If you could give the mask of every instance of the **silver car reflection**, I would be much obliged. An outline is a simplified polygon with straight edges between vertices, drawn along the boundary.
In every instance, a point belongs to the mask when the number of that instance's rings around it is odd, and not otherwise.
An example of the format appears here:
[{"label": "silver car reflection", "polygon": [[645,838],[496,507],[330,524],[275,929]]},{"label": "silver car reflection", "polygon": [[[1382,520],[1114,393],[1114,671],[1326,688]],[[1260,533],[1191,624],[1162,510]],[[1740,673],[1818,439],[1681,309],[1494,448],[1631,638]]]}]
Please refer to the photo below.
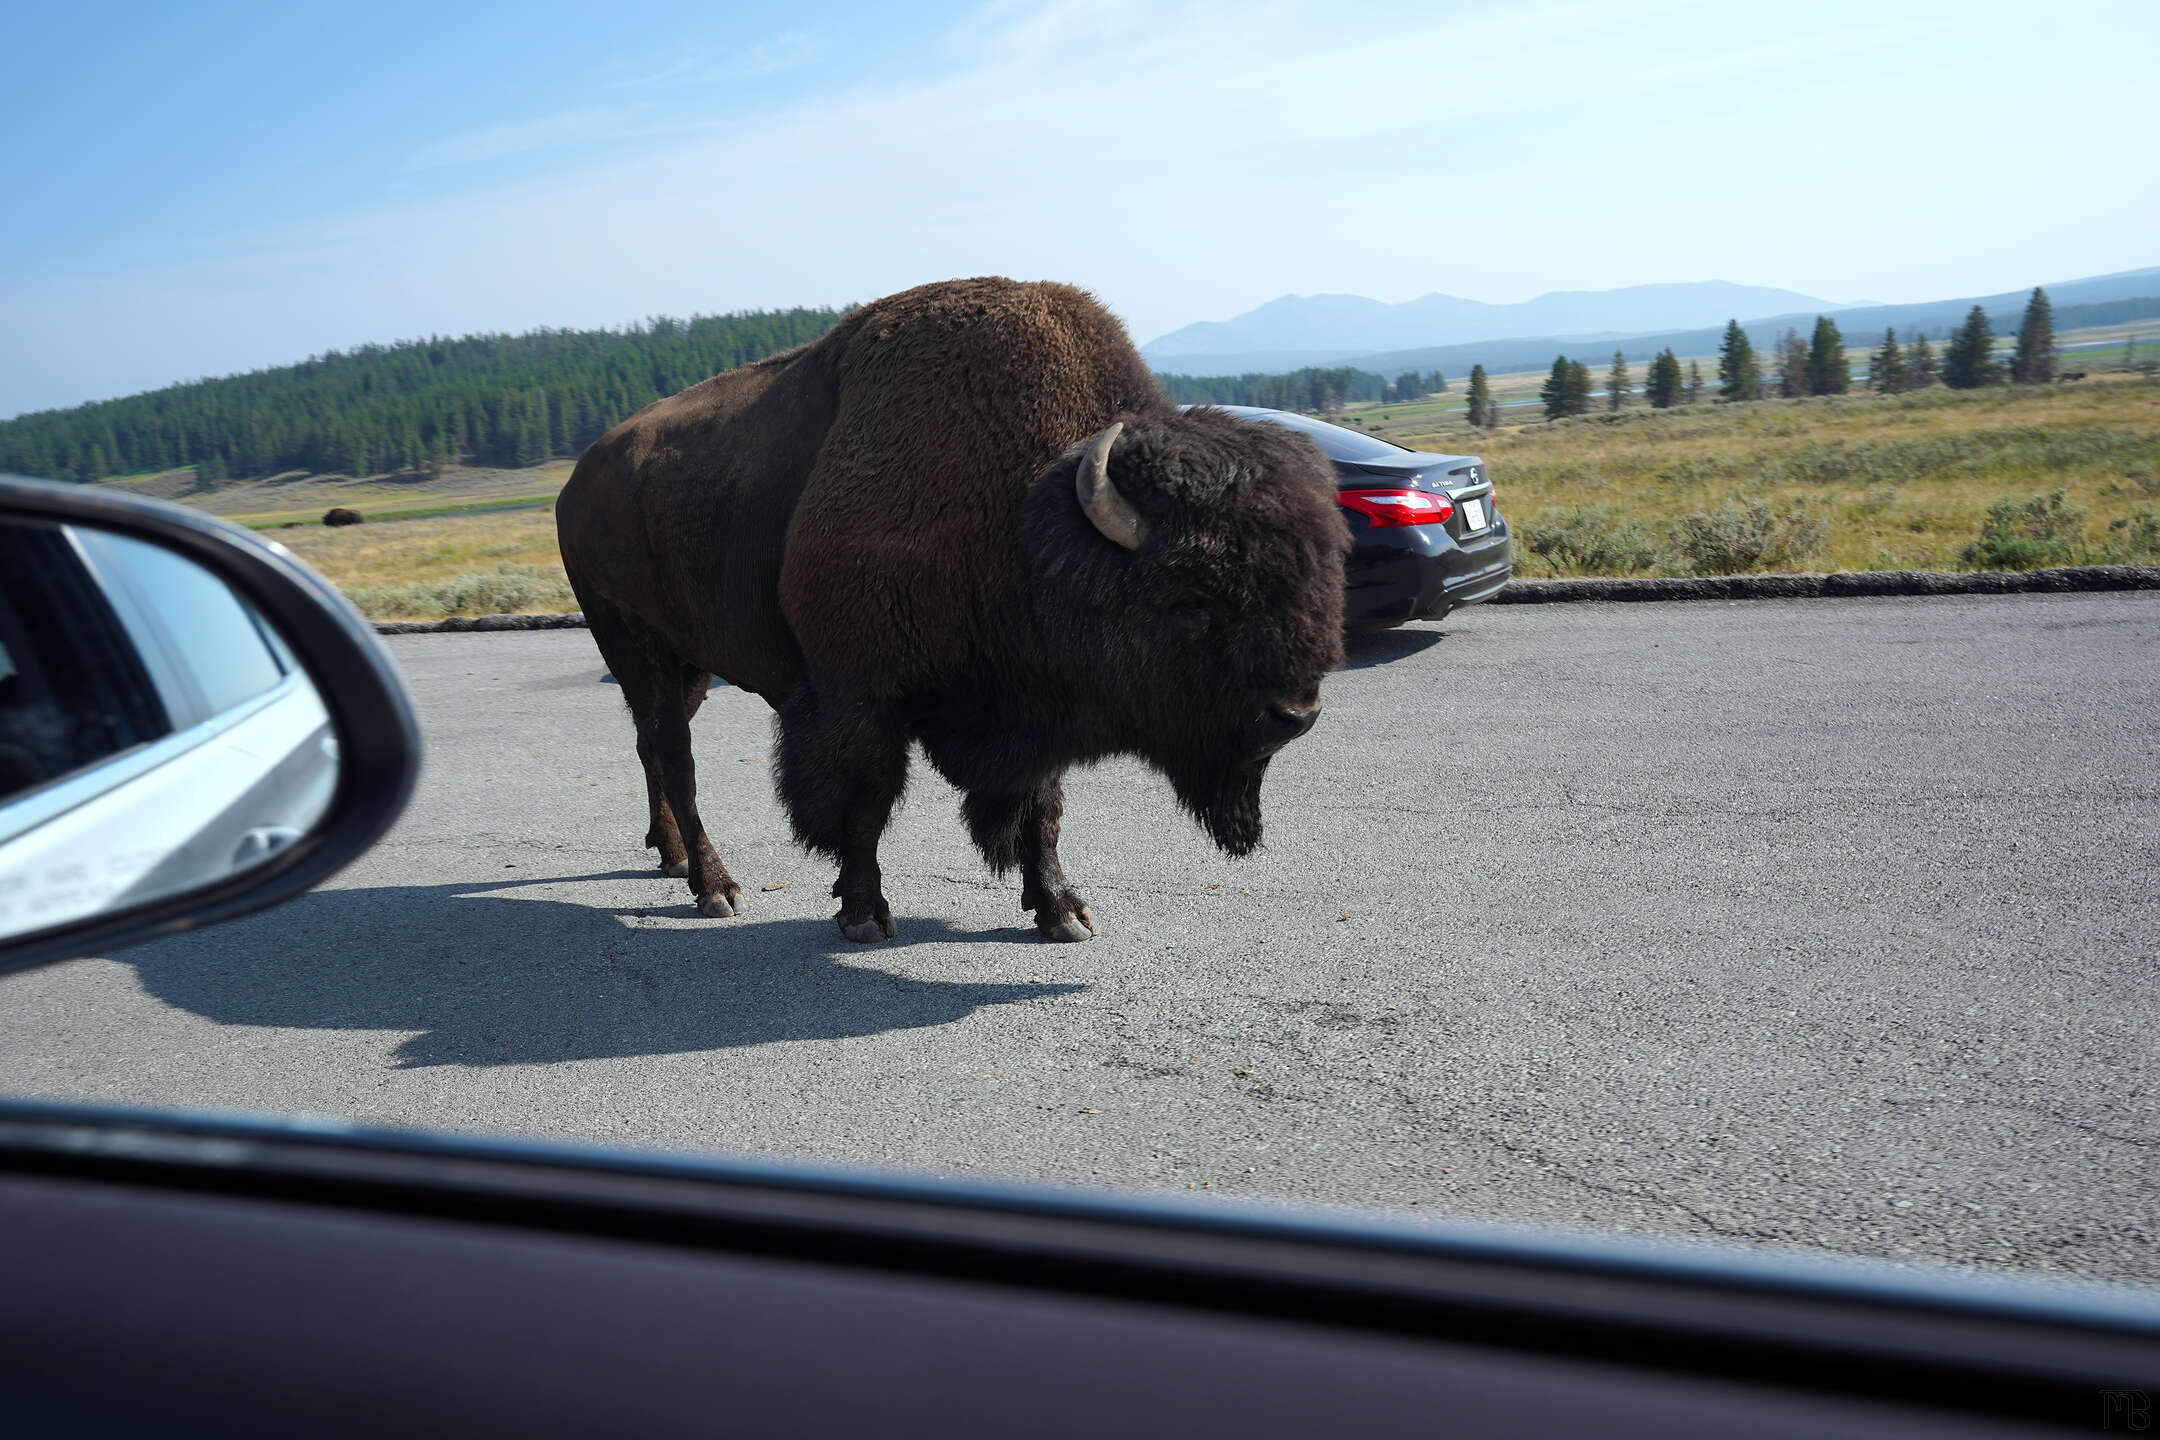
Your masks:
[{"label": "silver car reflection", "polygon": [[274,632],[216,576],[182,556],[127,537],[64,525],[0,524],[0,937],[28,933],[209,884],[262,863],[318,824],[333,798],[338,775],[336,738],[318,691]]}]

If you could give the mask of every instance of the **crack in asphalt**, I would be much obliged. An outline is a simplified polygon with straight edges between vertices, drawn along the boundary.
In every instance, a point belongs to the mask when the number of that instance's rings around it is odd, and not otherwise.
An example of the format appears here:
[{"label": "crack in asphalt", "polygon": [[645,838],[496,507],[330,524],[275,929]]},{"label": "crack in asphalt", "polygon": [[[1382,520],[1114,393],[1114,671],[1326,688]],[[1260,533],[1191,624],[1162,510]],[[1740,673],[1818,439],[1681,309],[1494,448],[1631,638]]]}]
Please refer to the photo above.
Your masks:
[{"label": "crack in asphalt", "polygon": [[1954,1097],[1906,1100],[1897,1103],[1919,1106],[1954,1107],[1972,1109],[1999,1109],[2030,1115],[2097,1138],[2138,1149],[2160,1149],[2160,1138],[2122,1134],[2094,1123],[2058,1113],[2043,1106],[1997,1096],[1993,1097]]}]

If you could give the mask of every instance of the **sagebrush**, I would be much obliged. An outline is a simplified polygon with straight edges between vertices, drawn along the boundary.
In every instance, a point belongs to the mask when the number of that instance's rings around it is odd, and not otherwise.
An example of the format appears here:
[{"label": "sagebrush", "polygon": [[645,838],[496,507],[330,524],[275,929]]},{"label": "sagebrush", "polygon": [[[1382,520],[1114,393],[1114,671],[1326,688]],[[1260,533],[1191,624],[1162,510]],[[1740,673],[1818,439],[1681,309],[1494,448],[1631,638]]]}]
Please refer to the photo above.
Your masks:
[{"label": "sagebrush", "polygon": [[1549,512],[1515,527],[1519,569],[1561,576],[1625,576],[1656,570],[1663,557],[1660,546],[1645,528],[1608,506],[1594,505]]},{"label": "sagebrush", "polygon": [[493,571],[465,573],[445,578],[349,587],[344,593],[369,618],[429,619],[456,616],[526,612],[563,612],[577,609],[576,601],[562,566],[501,563]]},{"label": "sagebrush", "polygon": [[1798,568],[1822,552],[1828,533],[1828,522],[1801,503],[1781,506],[1758,500],[1728,501],[1714,510],[1691,512],[1680,517],[1670,531],[1673,553],[1695,575],[1715,575]]},{"label": "sagebrush", "polygon": [[2022,501],[2006,496],[1991,506],[1981,526],[1978,539],[1964,550],[1962,558],[1969,567],[1982,570],[2021,571],[2076,563],[2082,553],[2086,511],[2068,503],[2066,490],[2060,489]]}]

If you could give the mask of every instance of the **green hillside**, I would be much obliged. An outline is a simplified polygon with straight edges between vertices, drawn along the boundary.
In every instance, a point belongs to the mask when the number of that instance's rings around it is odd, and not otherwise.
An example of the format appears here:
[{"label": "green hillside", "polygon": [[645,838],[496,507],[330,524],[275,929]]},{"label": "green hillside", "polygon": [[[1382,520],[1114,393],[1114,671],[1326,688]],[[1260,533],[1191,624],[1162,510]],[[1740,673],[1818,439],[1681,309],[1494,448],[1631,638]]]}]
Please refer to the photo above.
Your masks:
[{"label": "green hillside", "polygon": [[525,334],[418,340],[328,353],[296,365],[177,385],[145,394],[0,421],[0,472],[76,481],[195,467],[200,488],[292,471],[358,476],[431,470],[454,464],[516,466],[578,452],[609,428],[656,399],[724,370],[815,339],[839,320],[845,310],[801,308],[653,321],[623,330],[539,330]]}]

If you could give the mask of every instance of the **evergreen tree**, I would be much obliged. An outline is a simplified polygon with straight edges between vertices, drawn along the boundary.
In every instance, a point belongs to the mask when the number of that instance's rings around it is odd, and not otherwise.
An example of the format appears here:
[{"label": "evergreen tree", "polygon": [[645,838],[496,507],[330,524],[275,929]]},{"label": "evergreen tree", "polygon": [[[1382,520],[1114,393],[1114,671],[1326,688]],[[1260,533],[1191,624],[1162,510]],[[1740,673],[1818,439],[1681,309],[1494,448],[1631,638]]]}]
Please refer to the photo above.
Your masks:
[{"label": "evergreen tree", "polygon": [[1568,394],[1571,382],[1570,363],[1566,355],[1557,356],[1539,393],[1546,420],[1557,420],[1573,413],[1569,407]]},{"label": "evergreen tree", "polygon": [[1905,388],[1909,390],[1928,388],[1938,383],[1940,377],[1936,357],[1924,331],[1917,333],[1907,349],[1905,368]]},{"label": "evergreen tree", "polygon": [[1966,319],[1952,336],[1945,350],[1942,371],[1942,382],[1951,388],[1968,389],[1995,383],[2000,375],[1992,357],[1993,333],[1987,314],[1981,305],[1975,304]]},{"label": "evergreen tree", "polygon": [[1448,385],[1443,372],[1436,370],[1428,378],[1429,389],[1428,393],[1435,394],[1446,393]]},{"label": "evergreen tree", "polygon": [[536,386],[524,396],[515,425],[515,439],[513,447],[513,464],[525,467],[547,457],[549,421],[545,392]]},{"label": "evergreen tree", "polygon": [[1590,373],[1586,365],[1563,355],[1557,358],[1540,393],[1547,420],[1586,414],[1589,408],[1592,385]]},{"label": "evergreen tree", "polygon": [[1681,402],[1685,390],[1681,367],[1673,351],[1668,347],[1653,360],[1644,391],[1653,408],[1669,408]]},{"label": "evergreen tree", "polygon": [[1735,320],[1729,320],[1720,349],[1719,367],[1720,395],[1726,401],[1753,401],[1761,398],[1761,379],[1752,346],[1746,334]]},{"label": "evergreen tree", "polygon": [[1687,373],[1688,377],[1685,398],[1690,405],[1700,399],[1704,384],[1698,361],[1692,359],[1688,362]]},{"label": "evergreen tree", "polygon": [[1626,404],[1631,386],[1629,371],[1622,352],[1616,349],[1613,355],[1607,378],[1608,408],[1616,413]]},{"label": "evergreen tree", "polygon": [[1840,334],[1834,322],[1826,316],[1818,316],[1812,335],[1806,363],[1807,394],[1818,396],[1846,393],[1849,388],[1849,368]]},{"label": "evergreen tree", "polygon": [[1492,399],[1487,375],[1483,365],[1473,365],[1468,383],[1467,400],[1467,417],[1470,424],[1478,428],[1494,428],[1498,422],[1497,408]]},{"label": "evergreen tree", "polygon": [[1779,394],[1783,398],[1799,398],[1807,394],[1807,366],[1810,354],[1809,344],[1802,340],[1795,328],[1789,327],[1778,338],[1777,345]]},{"label": "evergreen tree", "polygon": [[1906,364],[1893,327],[1886,330],[1882,346],[1870,357],[1867,382],[1869,389],[1879,394],[1901,393],[1906,387]]},{"label": "evergreen tree", "polygon": [[2011,379],[2022,384],[2045,384],[2054,381],[2057,369],[2051,303],[2042,288],[2036,286],[2030,297],[2021,322],[2011,367]]},{"label": "evergreen tree", "polygon": [[1415,371],[1400,373],[1391,389],[1391,398],[1397,401],[1407,401],[1417,398],[1423,394],[1421,376]]}]

